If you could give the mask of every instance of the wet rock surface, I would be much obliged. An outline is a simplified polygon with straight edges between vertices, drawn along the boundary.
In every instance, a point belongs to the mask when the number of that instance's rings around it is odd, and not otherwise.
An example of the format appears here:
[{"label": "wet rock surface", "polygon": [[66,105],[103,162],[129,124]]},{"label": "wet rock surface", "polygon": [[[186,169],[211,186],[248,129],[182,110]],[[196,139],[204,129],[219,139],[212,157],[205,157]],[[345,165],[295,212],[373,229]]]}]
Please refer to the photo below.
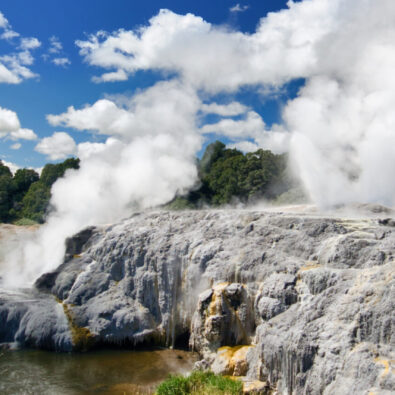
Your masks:
[{"label": "wet rock surface", "polygon": [[37,347],[68,350],[79,341],[87,345],[136,345],[142,343],[166,346],[190,344],[203,357],[198,366],[240,377],[258,387],[284,394],[387,394],[395,392],[395,334],[395,233],[388,211],[383,212],[383,218],[343,219],[315,215],[245,211],[228,211],[162,212],[136,215],[115,225],[91,228],[70,239],[64,263],[54,272],[37,279],[35,295],[22,294],[17,296],[5,291],[0,294],[0,342],[16,342]]}]

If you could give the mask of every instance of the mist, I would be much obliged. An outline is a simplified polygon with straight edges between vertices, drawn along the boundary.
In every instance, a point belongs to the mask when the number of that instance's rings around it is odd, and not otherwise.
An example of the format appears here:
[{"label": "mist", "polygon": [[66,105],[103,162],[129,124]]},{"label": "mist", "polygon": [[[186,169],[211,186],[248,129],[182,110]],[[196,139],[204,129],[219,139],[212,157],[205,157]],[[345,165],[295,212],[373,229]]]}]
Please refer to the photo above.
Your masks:
[{"label": "mist", "polygon": [[[16,284],[31,282],[40,274],[56,267],[63,259],[65,238],[86,226],[110,223],[129,215],[134,211],[148,209],[165,203],[195,186],[197,178],[195,159],[207,133],[225,136],[236,146],[270,149],[280,152],[289,151],[292,167],[314,203],[321,208],[352,202],[377,203],[393,206],[395,202],[395,184],[392,177],[395,163],[395,7],[392,0],[306,0],[296,3],[289,1],[288,8],[262,18],[254,34],[245,34],[229,27],[215,26],[192,14],[178,15],[168,10],[161,10],[147,25],[133,31],[99,32],[76,42],[84,61],[90,65],[104,69],[104,73],[92,79],[97,83],[126,80],[139,70],[152,70],[163,73],[163,80],[145,90],[129,95],[109,96],[79,109],[70,106],[63,114],[51,114],[47,116],[49,124],[106,136],[105,143],[79,143],[75,153],[82,159],[79,171],[70,171],[53,186],[51,203],[54,209],[47,222],[31,240],[8,255],[9,269],[5,282]],[[258,92],[279,92],[293,79],[304,79],[305,83],[296,96],[285,103],[280,124],[269,127],[261,115],[242,103],[235,102],[232,95],[247,87]],[[222,120],[213,124],[205,124],[203,114],[216,113]],[[227,93],[231,98],[228,103],[215,102],[216,95]],[[23,267],[23,275],[16,275],[16,269]]]}]

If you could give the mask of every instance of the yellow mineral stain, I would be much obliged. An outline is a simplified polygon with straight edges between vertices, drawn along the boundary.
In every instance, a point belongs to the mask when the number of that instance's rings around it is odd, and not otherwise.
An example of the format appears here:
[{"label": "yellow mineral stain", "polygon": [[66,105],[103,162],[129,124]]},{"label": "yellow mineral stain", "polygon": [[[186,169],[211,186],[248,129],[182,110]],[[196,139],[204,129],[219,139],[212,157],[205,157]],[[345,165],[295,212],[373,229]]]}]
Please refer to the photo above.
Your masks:
[{"label": "yellow mineral stain", "polygon": [[387,376],[391,369],[391,373],[392,371],[393,373],[394,369],[391,365],[395,365],[395,360],[391,360],[383,359],[378,357],[374,359],[375,363],[378,364],[383,365],[384,369],[384,371],[382,374],[382,376]]},{"label": "yellow mineral stain", "polygon": [[307,261],[305,266],[302,266],[299,270],[299,272],[302,272],[318,268],[322,267],[323,266],[314,261]]},{"label": "yellow mineral stain", "polygon": [[81,327],[75,324],[72,312],[70,309],[70,305],[66,304],[67,303],[62,303],[64,311],[68,321],[70,330],[71,331],[73,347],[77,350],[81,351],[85,351],[89,349],[94,341],[94,336],[87,327]]},{"label": "yellow mineral stain", "polygon": [[228,367],[227,370],[230,376],[244,376],[248,370],[248,366],[246,358],[248,350],[256,346],[252,345],[241,345],[233,347],[227,346],[222,347],[217,350],[217,353],[220,358],[225,360]]}]

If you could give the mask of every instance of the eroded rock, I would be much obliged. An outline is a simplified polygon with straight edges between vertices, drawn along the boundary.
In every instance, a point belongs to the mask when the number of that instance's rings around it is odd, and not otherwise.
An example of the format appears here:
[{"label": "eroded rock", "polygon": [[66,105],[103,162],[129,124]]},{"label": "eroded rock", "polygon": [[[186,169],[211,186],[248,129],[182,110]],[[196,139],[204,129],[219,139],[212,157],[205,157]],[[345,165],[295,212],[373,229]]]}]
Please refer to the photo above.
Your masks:
[{"label": "eroded rock", "polygon": [[[283,394],[345,394],[383,393],[394,391],[395,259],[395,233],[389,221],[380,223],[375,218],[339,219],[314,215],[241,211],[226,211],[163,212],[136,215],[115,225],[99,227],[81,233],[75,241],[70,241],[65,262],[53,273],[44,276],[36,283],[40,293],[22,291],[16,296],[9,292],[0,293],[0,342],[14,342],[35,347],[66,350],[76,347],[72,326],[89,335],[89,346],[144,343],[168,346],[190,343],[202,355],[201,368],[210,367],[261,382]],[[238,356],[236,362],[219,356],[218,348],[250,345],[244,359]],[[393,214],[383,210],[386,217]]]}]

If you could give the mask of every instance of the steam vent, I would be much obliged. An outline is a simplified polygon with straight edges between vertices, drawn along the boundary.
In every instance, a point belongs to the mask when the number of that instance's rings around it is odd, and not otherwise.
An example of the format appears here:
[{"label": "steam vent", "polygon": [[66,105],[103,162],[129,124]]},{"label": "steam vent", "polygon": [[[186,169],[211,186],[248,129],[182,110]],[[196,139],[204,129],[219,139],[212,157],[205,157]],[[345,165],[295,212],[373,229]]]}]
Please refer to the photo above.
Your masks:
[{"label": "steam vent", "polygon": [[87,350],[103,345],[133,347],[139,345],[151,345],[167,347],[189,347],[200,354],[196,367],[235,377],[243,381],[247,392],[274,394],[393,394],[395,390],[395,257],[395,223],[390,210],[380,213],[381,219],[365,216],[361,219],[344,218],[340,215],[323,217],[315,213],[303,213],[211,210],[183,212],[154,212],[135,215],[114,225],[88,228],[68,240],[64,262],[53,272],[42,275],[36,282],[33,290],[16,292],[2,291],[0,298],[0,342],[17,342],[23,346],[60,351]]}]

